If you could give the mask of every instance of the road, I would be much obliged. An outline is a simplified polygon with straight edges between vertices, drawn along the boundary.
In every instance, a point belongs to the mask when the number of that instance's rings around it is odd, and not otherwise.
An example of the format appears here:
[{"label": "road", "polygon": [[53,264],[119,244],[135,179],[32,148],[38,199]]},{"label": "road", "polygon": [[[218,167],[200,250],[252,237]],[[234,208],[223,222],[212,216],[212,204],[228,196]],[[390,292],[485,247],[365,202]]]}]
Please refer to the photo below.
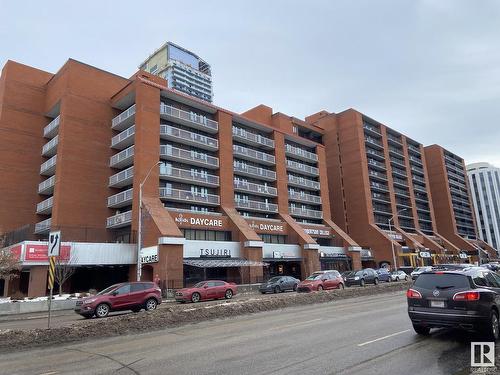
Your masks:
[{"label": "road", "polygon": [[337,301],[330,303],[291,308],[222,320],[206,322],[144,334],[97,340],[51,348],[32,350],[0,355],[0,373],[5,374],[152,374],[400,374],[454,374],[468,368],[470,357],[469,335],[437,329],[430,337],[424,338],[415,335],[408,320],[404,294],[396,293]]}]

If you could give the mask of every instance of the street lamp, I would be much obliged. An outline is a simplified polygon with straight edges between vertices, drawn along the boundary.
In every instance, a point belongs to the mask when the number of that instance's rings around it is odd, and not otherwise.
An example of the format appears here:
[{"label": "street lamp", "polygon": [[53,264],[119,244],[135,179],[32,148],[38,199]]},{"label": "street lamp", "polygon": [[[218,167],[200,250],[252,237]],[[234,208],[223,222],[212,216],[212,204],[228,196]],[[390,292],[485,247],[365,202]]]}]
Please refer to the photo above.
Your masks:
[{"label": "street lamp", "polygon": [[[392,238],[391,243],[392,253],[394,265],[394,270],[397,271],[397,266],[395,253],[394,246],[394,238]],[[389,233],[390,231],[392,235],[391,223],[396,215],[407,210],[406,208],[399,210],[396,214],[391,216],[392,217],[388,219]]]},{"label": "street lamp", "polygon": [[139,211],[138,224],[138,229],[137,252],[137,270],[136,275],[137,281],[141,281],[142,267],[140,254],[142,245],[142,188],[152,171],[155,167],[161,164],[161,161],[158,161],[151,167],[145,177],[139,185],[139,206],[138,213]]}]

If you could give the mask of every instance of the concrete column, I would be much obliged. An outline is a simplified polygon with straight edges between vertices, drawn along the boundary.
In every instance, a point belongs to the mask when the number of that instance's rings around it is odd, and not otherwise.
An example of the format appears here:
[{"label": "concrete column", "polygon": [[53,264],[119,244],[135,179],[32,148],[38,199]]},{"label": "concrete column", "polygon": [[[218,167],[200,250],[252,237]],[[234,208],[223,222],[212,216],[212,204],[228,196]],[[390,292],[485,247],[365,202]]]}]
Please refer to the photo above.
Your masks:
[{"label": "concrete column", "polygon": [[313,273],[313,272],[321,270],[319,255],[319,251],[315,249],[307,250],[303,248],[302,250],[303,260],[301,264],[301,272],[304,278],[306,277]]},{"label": "concrete column", "polygon": [[159,258],[157,263],[153,265],[153,273],[154,275],[158,274],[161,281],[160,286],[161,284],[162,289],[171,288],[183,288],[183,245],[158,245]]},{"label": "concrete column", "polygon": [[[242,267],[241,273],[242,277],[242,283],[258,283],[263,281],[263,267]],[[244,247],[243,252],[244,256],[247,260],[259,262],[262,262],[262,254],[263,252],[262,248],[250,248]]]}]

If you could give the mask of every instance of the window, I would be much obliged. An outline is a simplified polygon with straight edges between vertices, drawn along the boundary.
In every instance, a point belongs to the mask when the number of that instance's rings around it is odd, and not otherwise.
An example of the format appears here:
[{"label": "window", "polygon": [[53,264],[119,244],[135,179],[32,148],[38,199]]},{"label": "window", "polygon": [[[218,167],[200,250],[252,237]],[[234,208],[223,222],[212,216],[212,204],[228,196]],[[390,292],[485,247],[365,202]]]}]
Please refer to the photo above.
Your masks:
[{"label": "window", "polygon": [[482,272],[478,272],[473,278],[473,280],[476,286],[487,286],[487,282],[483,273]]},{"label": "window", "polygon": [[142,283],[135,283],[130,285],[130,291],[131,293],[143,291],[143,290],[147,289],[146,284]]},{"label": "window", "polygon": [[486,273],[485,276],[486,281],[488,286],[495,288],[500,288],[500,285],[497,279],[492,273]]},{"label": "window", "polygon": [[223,286],[226,284],[222,281],[216,281],[215,284],[215,286]]},{"label": "window", "polygon": [[129,293],[130,293],[130,284],[128,284],[121,287],[116,290],[117,295],[123,295]]},{"label": "window", "polygon": [[216,285],[216,283],[212,281],[208,282],[207,281],[207,286],[210,287],[215,287]]}]

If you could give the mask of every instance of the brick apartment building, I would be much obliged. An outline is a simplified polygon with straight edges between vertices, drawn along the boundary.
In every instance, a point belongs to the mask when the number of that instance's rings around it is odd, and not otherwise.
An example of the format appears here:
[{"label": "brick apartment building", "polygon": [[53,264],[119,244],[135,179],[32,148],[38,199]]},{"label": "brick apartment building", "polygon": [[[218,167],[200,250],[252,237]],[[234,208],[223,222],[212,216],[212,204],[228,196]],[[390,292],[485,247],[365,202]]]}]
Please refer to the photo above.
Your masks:
[{"label": "brick apartment building", "polygon": [[335,115],[324,111],[300,120],[261,105],[239,115],[169,88],[165,79],[140,70],[130,80],[70,59],[55,75],[10,61],[4,66],[0,80],[0,154],[2,177],[1,186],[0,230],[6,245],[21,261],[20,277],[1,285],[4,295],[45,295],[48,262],[46,238],[50,230],[62,230],[63,256],[78,268],[67,287],[71,290],[101,289],[113,282],[136,278],[139,191],[142,184],[142,254],[148,263],[143,265],[142,278],[151,280],[157,273],[164,287],[177,288],[209,277],[238,282],[257,282],[271,275],[288,274],[301,278],[318,269],[344,269],[393,263],[392,246],[399,266],[412,266],[444,261],[458,261],[460,251],[467,250],[443,224],[442,214],[437,215],[433,189],[428,155],[421,144],[351,109]]}]

